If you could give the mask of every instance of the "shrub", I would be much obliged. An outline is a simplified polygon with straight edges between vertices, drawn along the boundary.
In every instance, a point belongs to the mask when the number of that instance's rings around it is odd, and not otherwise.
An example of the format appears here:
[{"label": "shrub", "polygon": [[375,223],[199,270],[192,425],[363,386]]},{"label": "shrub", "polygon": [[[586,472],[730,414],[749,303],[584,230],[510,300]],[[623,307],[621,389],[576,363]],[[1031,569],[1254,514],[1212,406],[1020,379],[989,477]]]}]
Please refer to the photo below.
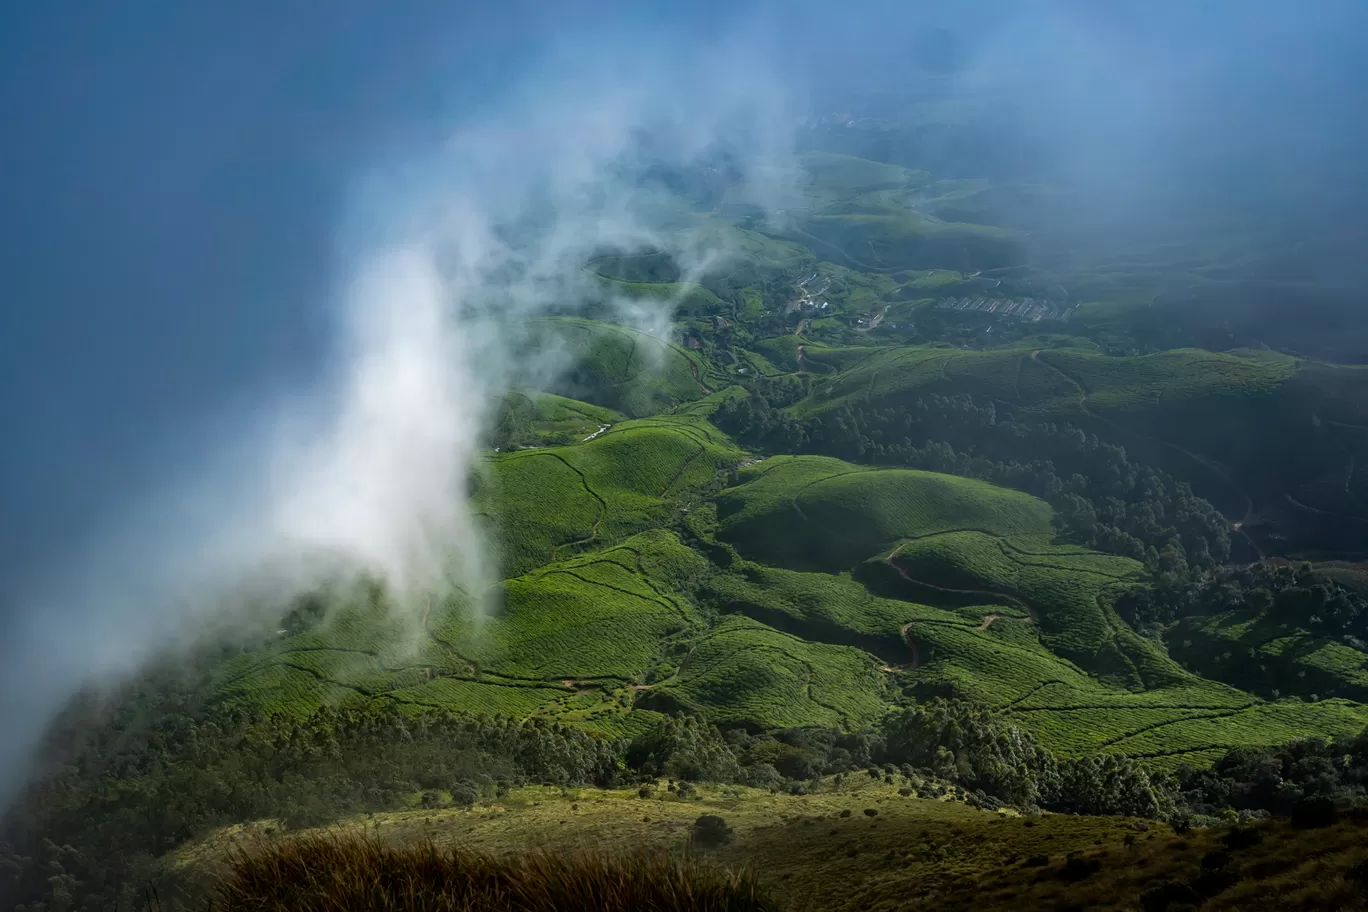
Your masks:
[{"label": "shrub", "polygon": [[1199,906],[1204,899],[1192,886],[1179,882],[1170,881],[1158,887],[1148,890],[1141,895],[1141,906],[1144,912],[1167,912],[1171,906]]},{"label": "shrub", "polygon": [[1069,857],[1057,875],[1061,880],[1076,882],[1091,876],[1101,869],[1101,861],[1094,858]]},{"label": "shrub", "polygon": [[773,790],[781,787],[785,779],[773,765],[766,763],[757,763],[746,768],[744,776],[744,784],[753,787]]},{"label": "shrub", "polygon": [[1294,808],[1291,817],[1291,822],[1294,827],[1303,828],[1310,828],[1330,826],[1338,820],[1339,813],[1334,800],[1327,796],[1319,795],[1313,795],[1301,799]]},{"label": "shrub", "polygon": [[665,718],[633,740],[628,747],[626,758],[628,766],[654,776],[664,775],[684,781],[737,782],[741,777],[740,764],[717,729],[696,719],[685,717]]},{"label": "shrub", "polygon": [[472,807],[480,797],[480,791],[477,785],[469,780],[463,780],[451,788],[452,801],[456,806],[467,808]]},{"label": "shrub", "polygon": [[1263,834],[1261,830],[1251,827],[1240,827],[1229,830],[1222,838],[1222,842],[1228,849],[1235,850],[1250,848],[1262,842]]},{"label": "shrub", "polygon": [[723,818],[717,815],[701,815],[694,823],[691,828],[691,838],[694,844],[704,847],[720,845],[728,841],[731,836],[731,830]]}]

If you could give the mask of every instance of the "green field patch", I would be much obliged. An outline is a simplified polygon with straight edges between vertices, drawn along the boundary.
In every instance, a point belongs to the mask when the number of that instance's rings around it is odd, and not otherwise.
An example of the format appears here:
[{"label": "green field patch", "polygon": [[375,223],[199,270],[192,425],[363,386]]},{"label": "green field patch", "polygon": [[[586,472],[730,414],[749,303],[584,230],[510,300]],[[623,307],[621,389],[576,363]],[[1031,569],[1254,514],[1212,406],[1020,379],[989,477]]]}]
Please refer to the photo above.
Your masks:
[{"label": "green field patch", "polygon": [[910,346],[879,350],[814,388],[813,394],[791,408],[798,417],[810,417],[859,402],[891,400],[907,402],[932,392],[946,394],[966,392],[1034,410],[1078,409],[1079,388],[1049,366],[1038,363],[1028,348],[1015,348],[981,351],[969,351],[937,346]]},{"label": "green field patch", "polygon": [[[707,568],[702,558],[667,531],[653,530],[601,551],[562,561],[504,583],[486,599],[493,607],[487,616],[477,615],[461,596],[427,601],[421,615],[397,612],[381,600],[359,599],[336,606],[328,617],[308,630],[277,638],[220,666],[217,696],[230,702],[303,714],[323,703],[381,700],[524,717],[535,712],[607,725],[604,713],[625,714],[631,705],[624,684],[642,679],[660,660],[665,643],[677,635],[702,631],[702,621],[690,602],[680,594]],[[591,691],[596,695],[580,700],[594,708],[567,699]],[[617,690],[623,699],[608,699]]]},{"label": "green field patch", "polygon": [[891,187],[903,187],[924,182],[926,177],[925,172],[913,171],[899,166],[843,154],[820,152],[810,152],[802,155],[799,160],[800,165],[822,189],[835,193],[851,193]]},{"label": "green field patch", "polygon": [[710,580],[705,594],[722,611],[745,616],[813,642],[857,647],[878,657],[886,666],[909,666],[916,658],[903,636],[903,627],[913,620],[978,626],[982,612],[964,614],[910,602],[877,597],[848,577],[793,571],[744,562]]},{"label": "green field patch", "polygon": [[624,419],[618,412],[588,403],[548,393],[528,390],[509,392],[501,402],[493,436],[509,450],[529,445],[564,445],[581,441],[605,427]]},{"label": "green field patch", "polygon": [[447,677],[442,677],[421,682],[409,687],[393,691],[392,697],[400,702],[426,706],[449,707],[478,714],[497,715],[519,718],[528,716],[563,697],[565,692],[560,688],[545,686],[501,684]]},{"label": "green field patch", "polygon": [[227,704],[248,705],[263,713],[274,713],[303,718],[321,705],[350,705],[358,701],[366,701],[370,698],[349,687],[319,678],[315,674],[281,662],[262,665],[249,676],[219,688],[216,698]]},{"label": "green field patch", "polygon": [[785,334],[755,342],[753,347],[765,355],[773,364],[791,372],[803,370],[818,373],[834,373],[859,363],[882,349],[872,347],[850,346],[831,346],[818,343],[790,334]]},{"label": "green field patch", "polygon": [[711,368],[703,359],[668,341],[626,326],[576,317],[548,317],[530,321],[527,328],[548,346],[562,348],[572,360],[572,368],[558,384],[558,392],[636,417],[658,413],[707,394],[706,380]]},{"label": "green field patch", "polygon": [[1296,370],[1296,361],[1288,356],[1258,357],[1193,349],[1178,349],[1144,356],[1116,357],[1062,350],[1041,351],[1038,356],[1078,383],[1088,394],[1088,407],[1097,410],[1127,411],[1147,409],[1163,404],[1214,396],[1241,397],[1268,393],[1292,377]]},{"label": "green field patch", "polygon": [[652,709],[677,708],[699,713],[720,724],[740,724],[759,729],[817,724],[853,728],[871,723],[887,710],[886,676],[873,656],[853,647],[811,643],[748,618],[725,617],[695,643],[677,676],[641,693],[641,704]]},{"label": "green field patch", "polygon": [[[1137,584],[1141,565],[1126,558],[1100,554],[1072,546],[1052,545],[1047,535],[1001,537],[978,531],[959,531],[913,538],[899,545],[887,560],[877,559],[879,564],[889,565],[918,592],[917,586],[997,600],[1029,610],[1047,646],[1092,672],[1133,688],[1155,686],[1184,676],[1181,670],[1117,619],[1100,601],[1103,594]],[[878,578],[897,592],[897,580],[885,570]],[[865,575],[871,575],[876,567],[865,567]]]},{"label": "green field patch", "polygon": [[744,457],[725,435],[694,414],[682,414],[620,422],[587,441],[572,446],[534,449],[494,455],[489,475],[477,490],[476,501],[497,530],[506,574],[515,576],[579,549],[612,543],[644,529],[665,524],[673,516],[679,499],[697,487],[712,483],[718,472]]},{"label": "green field patch", "polygon": [[[1261,736],[1245,728],[1272,719],[1265,743],[1272,743],[1294,729],[1304,735],[1316,733],[1317,715],[1242,713],[1262,702],[1233,688],[1188,674],[1157,652],[1148,653],[1150,690],[1133,689],[1089,671],[1059,652],[1018,607],[986,601],[973,606],[939,607],[880,597],[848,577],[783,570],[742,561],[707,584],[706,596],[736,624],[752,621],[813,643],[851,647],[869,653],[885,671],[923,695],[954,695],[992,706],[1040,738],[1051,749],[1073,756],[1099,751],[1127,752],[1133,740],[1145,745],[1147,731],[1175,729],[1182,737],[1173,743],[1189,762],[1214,759],[1216,747],[1253,743]],[[751,722],[765,713],[750,704],[727,718]],[[1091,556],[1078,549],[1060,548],[1062,561],[1086,562]],[[737,676],[760,676],[748,663],[731,658]],[[1181,761],[1178,754],[1153,759],[1158,768],[1170,769]],[[1112,557],[1092,555],[1106,569],[1094,575],[1103,578],[1124,566],[1107,567]],[[1135,654],[1154,647],[1123,642],[1119,645]],[[704,680],[713,688],[725,672],[715,669]],[[1341,709],[1330,709],[1331,721],[1348,719]],[[1205,740],[1194,740],[1203,729],[1197,722],[1209,723]],[[1039,543],[1022,553],[1039,557]],[[692,707],[705,713],[713,711],[700,701]],[[772,681],[765,686],[793,698]],[[724,660],[708,653],[710,663]]]},{"label": "green field patch", "polygon": [[649,300],[672,306],[674,315],[678,318],[718,312],[724,308],[723,302],[713,292],[694,282],[664,281],[631,281],[615,279],[600,275],[602,288],[610,294],[638,300]]},{"label": "green field patch", "polygon": [[1171,769],[1184,762],[1196,763],[1193,756],[1236,747],[1261,747],[1300,738],[1317,737],[1325,738],[1353,736],[1368,726],[1368,707],[1346,701],[1332,700],[1309,704],[1294,700],[1260,703],[1227,714],[1176,720],[1172,723],[1153,726],[1115,741],[1107,747],[1141,759],[1156,769]]},{"label": "green field patch", "polygon": [[822,214],[799,218],[785,235],[807,244],[819,257],[862,270],[882,270],[955,268],[972,270],[997,268],[1020,262],[1023,255],[1019,236],[1008,230],[984,226],[931,220],[911,210],[894,208],[890,198],[839,203],[824,207]]},{"label": "green field patch", "polygon": [[476,628],[467,613],[457,612],[434,622],[434,635],[442,642],[473,644],[464,650],[481,672],[521,680],[629,681],[638,678],[656,661],[663,640],[699,623],[692,606],[677,593],[682,578],[699,571],[703,560],[667,532],[653,531],[636,537],[615,548],[563,561],[502,584],[495,613]]},{"label": "green field patch", "polygon": [[863,468],[828,457],[779,455],[741,471],[738,484],[718,495],[719,537],[757,561],[797,569],[841,570],[895,546],[901,541],[940,532],[974,529],[1000,535],[1051,534],[1050,506],[1029,495],[970,479],[915,470]]}]

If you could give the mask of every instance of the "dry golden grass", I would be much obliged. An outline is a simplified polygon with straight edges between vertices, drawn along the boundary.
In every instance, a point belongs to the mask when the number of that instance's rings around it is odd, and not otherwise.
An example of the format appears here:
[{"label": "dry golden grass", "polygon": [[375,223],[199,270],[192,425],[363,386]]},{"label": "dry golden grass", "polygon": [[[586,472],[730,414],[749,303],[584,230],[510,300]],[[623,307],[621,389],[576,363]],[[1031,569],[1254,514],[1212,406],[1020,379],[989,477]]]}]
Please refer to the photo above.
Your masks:
[{"label": "dry golden grass", "polygon": [[[1257,842],[1227,846],[1227,829],[1193,830],[1179,837],[1164,823],[1127,819],[1048,815],[1034,819],[973,809],[960,803],[900,796],[895,785],[859,776],[810,796],[777,795],[746,788],[702,787],[698,798],[680,799],[660,787],[645,799],[632,790],[516,789],[504,799],[472,809],[413,810],[355,818],[333,827],[300,835],[363,837],[392,847],[475,857],[464,848],[474,846],[518,870],[532,872],[543,858],[589,859],[606,870],[642,857],[663,865],[684,857],[691,825],[702,814],[720,815],[729,825],[732,837],[723,845],[691,853],[711,882],[767,891],[781,905],[753,906],[794,910],[897,910],[916,908],[993,910],[1082,909],[1142,910],[1144,895],[1172,883],[1211,891],[1199,908],[1215,910],[1368,910],[1368,816],[1352,813],[1330,827],[1297,830],[1282,820],[1257,825]],[[222,878],[232,876],[227,862],[289,843],[291,835],[265,835],[276,824],[264,822],[221,832],[181,851],[172,862],[182,871]],[[1203,860],[1214,852],[1228,854],[1227,882],[1203,877]],[[346,907],[296,904],[237,906],[243,910],[342,910]],[[721,872],[753,871],[753,881]],[[415,905],[414,909],[483,908]]]},{"label": "dry golden grass", "polygon": [[706,912],[761,912],[778,909],[747,872],[735,874],[700,864],[684,856],[642,852],[619,856],[545,852],[498,856],[466,849],[443,849],[430,842],[398,846],[385,844],[373,836],[334,833],[300,835],[238,853],[219,888],[215,908],[240,912],[501,912],[637,912],[674,910]]}]

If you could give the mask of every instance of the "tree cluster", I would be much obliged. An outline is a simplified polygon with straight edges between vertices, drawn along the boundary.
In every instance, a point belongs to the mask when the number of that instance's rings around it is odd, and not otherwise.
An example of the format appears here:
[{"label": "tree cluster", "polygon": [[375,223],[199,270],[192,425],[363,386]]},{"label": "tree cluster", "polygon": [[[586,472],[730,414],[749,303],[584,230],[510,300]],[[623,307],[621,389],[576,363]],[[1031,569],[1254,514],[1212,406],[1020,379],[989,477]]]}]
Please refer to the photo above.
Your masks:
[{"label": "tree cluster", "polygon": [[276,715],[254,720],[228,707],[190,714],[159,712],[150,729],[110,728],[22,795],[0,825],[0,909],[110,908],[118,900],[131,909],[140,877],[149,873],[155,858],[192,837],[216,827],[245,820],[275,817],[287,828],[314,825],[351,814],[401,807],[419,793],[450,794],[455,805],[470,804],[514,783],[613,785],[623,773],[624,744],[594,737],[581,730],[538,720],[523,722],[453,714],[440,709],[414,713],[394,706],[377,705],[355,710],[322,709],[304,718]]},{"label": "tree cluster", "polygon": [[669,776],[679,799],[694,794],[693,782],[739,783],[797,793],[838,787],[845,776],[862,772],[904,785],[903,794],[954,797],[980,807],[1177,819],[1294,812],[1309,800],[1345,804],[1368,799],[1368,732],[1343,742],[1303,741],[1265,750],[1236,749],[1210,770],[1181,770],[1177,777],[1156,776],[1123,755],[1060,758],[1036,744],[1030,735],[981,708],[959,701],[934,700],[895,711],[874,729],[854,733],[813,727],[762,733],[719,729],[693,718],[667,717],[629,742],[610,740],[544,720],[514,721],[411,707],[323,708],[303,718],[277,715],[254,719],[230,708],[158,712],[140,725],[128,725],[129,714],[83,741],[81,747],[22,795],[0,825],[0,907],[30,912],[135,906],[159,855],[219,825],[271,818],[287,829],[320,824],[343,816],[415,805],[468,807],[519,784],[623,786]]},{"label": "tree cluster", "polygon": [[1368,802],[1368,729],[1356,736],[1337,740],[1317,739],[1296,740],[1277,747],[1233,749],[1208,769],[1181,768],[1177,773],[1181,806],[1194,815],[1228,818],[1236,814],[1263,816],[1268,814],[1294,816],[1317,807],[1340,807]]},{"label": "tree cluster", "polygon": [[[722,774],[724,781],[802,794],[822,789],[825,778],[868,770],[891,781],[901,782],[918,794],[941,795],[950,792],[980,805],[1085,814],[1119,814],[1166,819],[1175,813],[1176,786],[1169,778],[1153,777],[1136,762],[1118,755],[1077,759],[1057,758],[1022,730],[967,702],[938,699],[898,710],[872,730],[851,733],[811,726],[756,734],[737,728],[720,735],[715,728],[691,719],[669,719],[637,738],[628,749],[629,767],[662,775],[674,770],[678,778],[700,780],[705,769]],[[724,745],[730,749],[728,758],[722,758]]]},{"label": "tree cluster", "polygon": [[1182,617],[1205,616],[1244,609],[1322,635],[1342,638],[1348,645],[1363,649],[1368,638],[1368,596],[1345,587],[1329,577],[1315,572],[1310,564],[1293,565],[1262,562],[1241,567],[1223,567],[1189,578],[1177,578],[1145,590],[1135,590],[1122,596],[1115,605],[1119,613],[1134,626],[1167,625]]}]

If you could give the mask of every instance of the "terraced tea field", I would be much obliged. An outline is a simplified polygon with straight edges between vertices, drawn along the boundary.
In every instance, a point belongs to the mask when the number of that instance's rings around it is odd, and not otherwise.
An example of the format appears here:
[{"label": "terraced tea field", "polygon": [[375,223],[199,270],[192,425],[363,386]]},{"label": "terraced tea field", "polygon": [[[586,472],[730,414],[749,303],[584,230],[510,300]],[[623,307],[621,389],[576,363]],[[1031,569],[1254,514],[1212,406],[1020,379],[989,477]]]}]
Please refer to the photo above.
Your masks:
[{"label": "terraced tea field", "polygon": [[991,400],[1006,403],[1034,412],[1066,414],[1079,412],[1079,387],[1057,371],[1033,358],[1031,348],[1012,348],[983,351],[967,351],[945,347],[909,346],[875,351],[815,388],[811,396],[792,407],[796,416],[809,417],[865,401],[907,401],[932,393],[970,393]]},{"label": "terraced tea field", "polygon": [[887,677],[874,657],[856,648],[809,642],[747,618],[727,616],[694,643],[677,676],[653,687],[642,699],[643,706],[670,711],[682,709],[699,713],[720,723],[739,723],[764,729],[818,724],[846,728],[859,728],[874,721],[888,709]]},{"label": "terraced tea field", "polygon": [[727,437],[700,418],[688,414],[621,422],[575,445],[522,450],[493,457],[491,474],[477,493],[476,501],[499,534],[506,575],[515,575],[585,547],[614,542],[643,529],[668,523],[681,501],[692,489],[712,483],[720,470],[744,458]]},{"label": "terraced tea field", "polygon": [[1087,391],[1089,407],[1099,411],[1123,411],[1149,408],[1170,401],[1232,396],[1253,396],[1270,392],[1289,380],[1298,369],[1295,360],[1286,356],[1244,356],[1232,352],[1219,353],[1193,349],[1179,349],[1146,356],[1119,358],[1061,350],[1041,352],[1038,356],[1074,380]]},{"label": "terraced tea field", "polygon": [[456,598],[424,605],[419,616],[380,602],[362,602],[338,610],[313,629],[280,638],[268,646],[227,663],[220,672],[219,694],[224,700],[302,714],[341,694],[346,700],[392,700],[404,704],[446,706],[521,717],[544,714],[618,726],[631,704],[629,685],[641,681],[660,660],[667,641],[703,628],[700,616],[679,592],[681,580],[700,571],[704,561],[669,532],[651,531],[591,555],[561,561],[502,584],[484,598],[492,607],[489,617],[480,616],[468,601]]},{"label": "terraced tea field", "polygon": [[636,417],[656,414],[711,392],[712,367],[704,359],[668,341],[623,325],[572,317],[555,317],[530,321],[529,331],[545,337],[544,344],[552,348],[560,347],[573,364],[573,369],[561,384],[559,392]]},{"label": "terraced tea field", "polygon": [[1049,505],[1028,495],[970,479],[913,470],[864,468],[828,457],[780,455],[742,470],[738,485],[718,495],[719,537],[757,561],[795,568],[846,569],[909,538],[950,531],[979,530],[998,535],[1036,535],[1052,533]]}]

